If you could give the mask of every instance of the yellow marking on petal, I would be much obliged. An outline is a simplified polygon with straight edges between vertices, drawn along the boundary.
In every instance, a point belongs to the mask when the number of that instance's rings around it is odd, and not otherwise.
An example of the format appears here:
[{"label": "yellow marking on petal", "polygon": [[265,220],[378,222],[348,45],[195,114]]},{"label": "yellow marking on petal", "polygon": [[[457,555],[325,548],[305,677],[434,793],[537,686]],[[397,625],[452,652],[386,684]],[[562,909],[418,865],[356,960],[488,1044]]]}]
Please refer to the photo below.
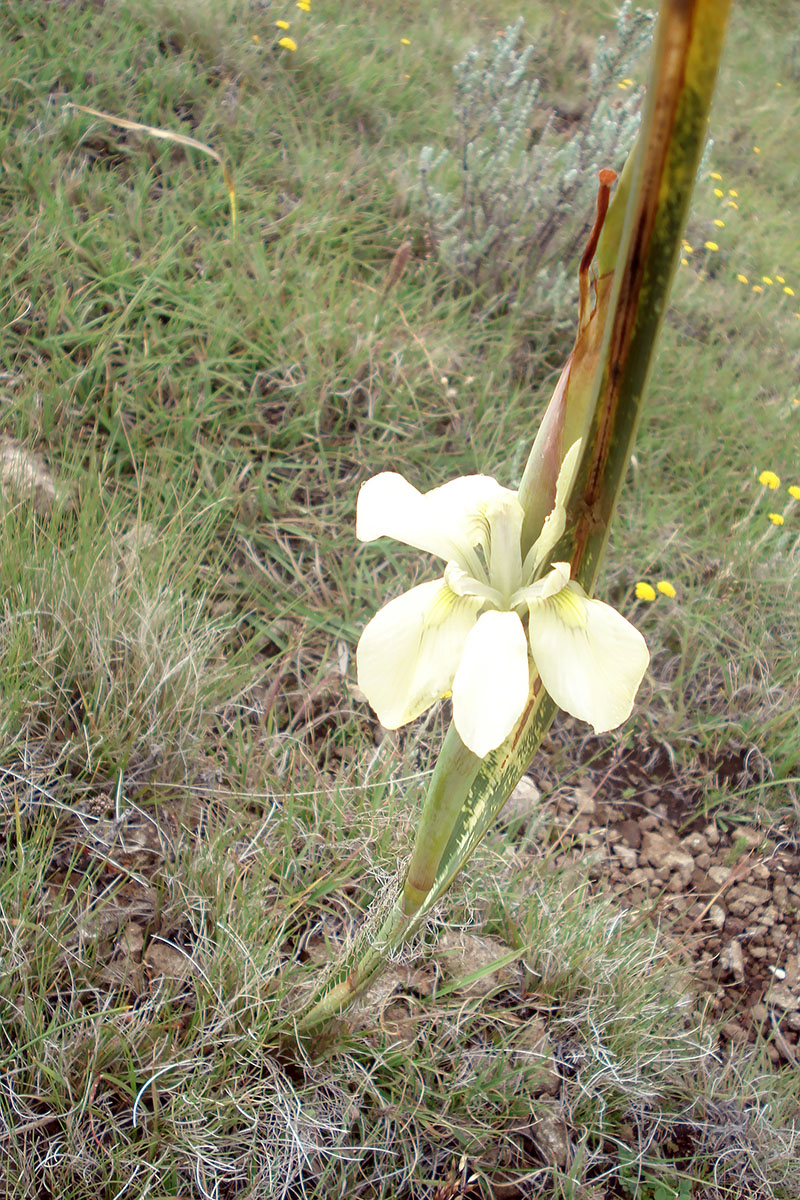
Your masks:
[{"label": "yellow marking on petal", "polygon": [[758,482],[763,486],[765,486],[772,490],[776,490],[780,485],[780,477],[774,472],[768,469],[762,471],[758,477]]},{"label": "yellow marking on petal", "polygon": [[706,249],[710,251],[719,251],[719,246],[716,242],[712,241],[706,241],[704,244]]},{"label": "yellow marking on petal", "polygon": [[662,580],[657,583],[657,590],[664,595],[670,598],[674,598],[676,595],[676,590],[669,580]]},{"label": "yellow marking on petal", "polygon": [[772,512],[768,514],[768,518],[774,525],[779,526],[784,525],[784,518],[782,514]]},{"label": "yellow marking on petal", "polygon": [[653,587],[647,581],[638,581],[635,587],[635,594],[636,598],[642,601],[649,602],[655,601],[656,593]]}]

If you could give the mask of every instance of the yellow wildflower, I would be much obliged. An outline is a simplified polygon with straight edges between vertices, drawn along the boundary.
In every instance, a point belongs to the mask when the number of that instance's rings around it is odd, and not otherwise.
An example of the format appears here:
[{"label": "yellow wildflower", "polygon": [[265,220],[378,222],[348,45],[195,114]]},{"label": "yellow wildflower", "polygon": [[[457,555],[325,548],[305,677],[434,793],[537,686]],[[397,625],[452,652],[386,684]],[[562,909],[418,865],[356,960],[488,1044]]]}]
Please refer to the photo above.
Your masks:
[{"label": "yellow wildflower", "polygon": [[776,473],[770,470],[763,470],[758,477],[758,482],[772,490],[776,490],[780,485],[780,478]]},{"label": "yellow wildflower", "polygon": [[689,261],[686,257],[682,257],[680,261],[680,264],[685,266],[689,265]]},{"label": "yellow wildflower", "polygon": [[410,39],[404,37],[400,39],[402,45],[408,46],[412,44],[411,43]]},{"label": "yellow wildflower", "polygon": [[722,198],[725,194],[723,190],[719,188],[714,188],[714,195],[719,198]]},{"label": "yellow wildflower", "polygon": [[635,594],[636,598],[642,601],[650,602],[654,601],[656,597],[656,593],[652,586],[645,581],[638,581],[635,587]]},{"label": "yellow wildflower", "polygon": [[657,583],[657,590],[664,595],[670,598],[674,598],[676,595],[676,590],[669,580],[662,580]]},{"label": "yellow wildflower", "polygon": [[297,0],[296,7],[301,11],[306,12],[310,12],[310,5],[309,0]]},{"label": "yellow wildflower", "polygon": [[728,193],[730,197],[737,198],[739,194],[737,190],[733,189],[729,189]]},{"label": "yellow wildflower", "polygon": [[280,29],[284,31],[288,31],[290,27],[290,23],[282,19],[274,21],[275,26]]},{"label": "yellow wildflower", "polygon": [[739,282],[743,284],[747,284],[749,282],[748,277],[741,273],[738,273],[736,277]]},{"label": "yellow wildflower", "polygon": [[790,296],[795,296],[795,290],[789,286],[785,286],[783,289],[784,293]]},{"label": "yellow wildflower", "polygon": [[776,275],[775,278],[777,282],[781,284],[785,284],[786,282],[786,278],[781,275]]},{"label": "yellow wildflower", "polygon": [[753,149],[753,153],[758,154],[762,153],[761,152],[760,147],[754,145]]},{"label": "yellow wildflower", "polygon": [[713,221],[715,226],[720,228],[724,228],[725,222],[718,218]]},{"label": "yellow wildflower", "polygon": [[719,172],[710,172],[710,178],[714,180],[721,181],[723,177]]},{"label": "yellow wildflower", "polygon": [[779,526],[784,525],[784,518],[781,514],[772,512],[768,514],[768,518],[774,525]]},{"label": "yellow wildflower", "polygon": [[762,278],[762,282],[772,287],[774,282],[771,277],[764,275]]},{"label": "yellow wildflower", "polygon": [[788,487],[788,491],[790,495],[793,499],[800,500],[800,486],[796,485],[792,485]]},{"label": "yellow wildflower", "polygon": [[623,81],[629,87],[633,85],[634,81],[633,79],[629,78],[626,77]]},{"label": "yellow wildflower", "polygon": [[712,241],[706,241],[704,244],[706,249],[710,251],[719,251],[719,246],[716,242]]},{"label": "yellow wildflower", "polygon": [[764,293],[764,288],[760,285],[753,285],[752,289],[755,293],[760,294]]},{"label": "yellow wildflower", "polygon": [[252,40],[255,44],[259,44],[260,42],[260,38],[258,34],[253,34],[252,36]]},{"label": "yellow wildflower", "polygon": [[278,41],[279,46],[293,52],[297,50],[297,43],[291,37],[285,36]]}]

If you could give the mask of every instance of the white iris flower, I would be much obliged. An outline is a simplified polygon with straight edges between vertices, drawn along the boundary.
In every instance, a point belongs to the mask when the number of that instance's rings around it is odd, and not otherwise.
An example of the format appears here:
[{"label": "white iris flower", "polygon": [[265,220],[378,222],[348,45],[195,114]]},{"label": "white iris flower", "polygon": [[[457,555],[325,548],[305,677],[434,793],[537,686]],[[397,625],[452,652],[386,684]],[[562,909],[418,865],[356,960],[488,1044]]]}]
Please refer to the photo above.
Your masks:
[{"label": "white iris flower", "polygon": [[362,484],[357,503],[357,537],[366,542],[387,535],[445,561],[444,577],[415,587],[385,605],[364,629],[357,648],[358,683],[384,726],[394,729],[411,721],[444,696],[452,693],[454,723],[463,743],[480,758],[499,746],[511,732],[525,709],[530,693],[530,656],[546,690],[559,707],[592,725],[597,734],[614,728],[627,719],[650,656],[642,635],[612,607],[588,597],[579,584],[570,580],[570,563],[549,561],[566,525],[565,503],[578,463],[580,443],[574,443],[564,460],[557,483],[555,504],[531,550],[522,558],[520,540],[524,514],[516,493],[482,474],[456,479],[423,495],[396,472],[384,472]]}]

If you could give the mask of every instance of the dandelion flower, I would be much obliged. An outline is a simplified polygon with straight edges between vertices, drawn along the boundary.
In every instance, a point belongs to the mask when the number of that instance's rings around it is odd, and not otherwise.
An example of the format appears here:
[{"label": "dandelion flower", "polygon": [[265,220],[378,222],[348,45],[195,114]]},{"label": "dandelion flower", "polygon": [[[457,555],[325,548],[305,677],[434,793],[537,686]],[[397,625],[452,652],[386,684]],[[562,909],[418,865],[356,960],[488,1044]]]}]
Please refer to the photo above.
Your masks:
[{"label": "dandelion flower", "polygon": [[291,37],[285,36],[278,40],[278,45],[283,48],[293,52],[297,50],[297,43]]},{"label": "dandelion flower", "polygon": [[776,473],[770,470],[763,470],[758,477],[758,482],[771,490],[776,490],[780,485],[780,478]]},{"label": "dandelion flower", "polygon": [[653,587],[647,581],[639,581],[635,586],[635,595],[638,600],[649,602],[655,601],[656,593]]},{"label": "dandelion flower", "polygon": [[290,27],[290,23],[282,19],[274,21],[275,26],[280,29],[284,31],[288,31]]},{"label": "dandelion flower", "polygon": [[714,188],[714,195],[719,198],[722,198],[725,194],[723,190],[719,188]]},{"label": "dandelion flower", "polygon": [[669,580],[661,580],[656,585],[659,592],[669,598],[675,598],[676,594],[676,589]]},{"label": "dandelion flower", "polygon": [[768,518],[774,525],[779,526],[784,525],[784,518],[782,514],[772,512],[768,514]]},{"label": "dandelion flower", "polygon": [[739,282],[746,285],[749,281],[747,276],[739,272],[736,277]]},{"label": "dandelion flower", "polygon": [[719,251],[719,246],[716,242],[712,241],[706,241],[704,244],[706,249],[710,251]]},{"label": "dandelion flower", "polygon": [[793,499],[800,500],[800,486],[796,485],[792,485],[788,487],[788,491],[790,495]]}]

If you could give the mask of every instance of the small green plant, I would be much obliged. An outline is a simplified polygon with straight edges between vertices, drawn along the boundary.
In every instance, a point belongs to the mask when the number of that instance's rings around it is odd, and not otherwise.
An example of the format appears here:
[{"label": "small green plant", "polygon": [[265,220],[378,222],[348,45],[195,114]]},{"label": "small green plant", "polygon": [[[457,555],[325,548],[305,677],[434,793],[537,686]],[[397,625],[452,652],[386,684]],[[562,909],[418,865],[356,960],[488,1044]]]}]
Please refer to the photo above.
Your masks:
[{"label": "small green plant", "polygon": [[621,166],[638,128],[642,93],[629,76],[635,61],[651,40],[653,14],[633,11],[627,1],[617,13],[614,37],[601,37],[589,73],[590,95],[577,127],[569,125],[547,102],[532,71],[535,44],[521,45],[522,17],[495,38],[487,52],[475,48],[455,68],[455,132],[450,146],[440,151],[425,145],[419,156],[419,170],[429,220],[439,260],[458,275],[496,291],[513,292],[536,311],[560,312],[575,295],[574,277],[565,267],[572,263],[587,230],[564,220],[565,213],[590,212],[599,168]]}]

